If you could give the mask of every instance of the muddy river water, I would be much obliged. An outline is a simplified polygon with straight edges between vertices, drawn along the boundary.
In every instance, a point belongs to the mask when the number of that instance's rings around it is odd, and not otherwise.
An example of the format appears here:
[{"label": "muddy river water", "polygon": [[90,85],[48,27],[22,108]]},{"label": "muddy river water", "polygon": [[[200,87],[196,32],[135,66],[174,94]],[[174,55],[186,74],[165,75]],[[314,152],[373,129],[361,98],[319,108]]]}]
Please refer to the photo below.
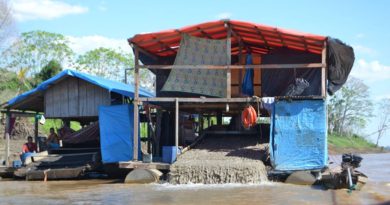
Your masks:
[{"label": "muddy river water", "polygon": [[[369,181],[361,191],[356,191],[349,193],[345,190],[325,190],[320,187],[301,186],[270,182],[254,185],[227,184],[225,185],[202,185],[198,184],[180,185],[159,184],[147,185],[130,185],[104,180],[60,181],[38,182],[14,181],[0,181],[0,204],[120,204],[178,204],[182,205],[189,204],[233,204],[237,205],[246,204],[390,204],[390,154],[368,154],[363,156],[364,158],[360,170],[369,176]],[[330,159],[339,163],[340,157],[331,156]]]}]

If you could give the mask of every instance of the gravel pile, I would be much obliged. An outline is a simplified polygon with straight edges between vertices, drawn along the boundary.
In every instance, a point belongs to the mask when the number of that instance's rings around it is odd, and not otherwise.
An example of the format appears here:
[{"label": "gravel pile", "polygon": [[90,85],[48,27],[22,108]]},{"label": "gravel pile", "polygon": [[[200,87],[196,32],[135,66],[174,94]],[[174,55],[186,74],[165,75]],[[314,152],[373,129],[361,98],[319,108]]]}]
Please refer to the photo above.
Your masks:
[{"label": "gravel pile", "polygon": [[179,156],[176,162],[171,167],[168,179],[171,184],[203,183],[204,184],[239,183],[258,183],[267,181],[267,174],[266,167],[263,162],[267,156],[267,144],[260,144],[258,136],[217,135],[209,135],[202,142],[192,149]]}]

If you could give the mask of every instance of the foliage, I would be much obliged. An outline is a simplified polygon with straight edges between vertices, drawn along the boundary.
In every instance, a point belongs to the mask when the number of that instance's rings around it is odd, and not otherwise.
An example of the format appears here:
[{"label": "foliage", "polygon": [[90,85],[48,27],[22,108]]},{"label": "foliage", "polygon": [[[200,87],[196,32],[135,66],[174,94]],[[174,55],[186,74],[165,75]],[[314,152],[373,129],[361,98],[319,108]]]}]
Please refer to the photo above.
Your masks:
[{"label": "foliage", "polygon": [[378,133],[376,142],[376,146],[378,146],[379,142],[379,141],[386,133],[390,128],[390,98],[385,98],[380,101],[379,106],[378,114],[380,122],[379,121],[378,129]]},{"label": "foliage", "polygon": [[55,60],[51,60],[48,64],[43,67],[39,73],[35,75],[35,79],[34,81],[35,85],[34,87],[46,80],[49,79],[62,71],[62,67],[60,63],[59,62]]},{"label": "foliage", "polygon": [[328,105],[328,111],[329,129],[330,133],[352,134],[357,132],[366,126],[368,119],[374,115],[372,115],[373,105],[369,98],[369,91],[368,86],[363,83],[362,80],[351,77],[347,82],[341,89],[340,91],[330,98]]},{"label": "foliage", "polygon": [[2,103],[14,97],[19,93],[23,92],[29,89],[28,87],[27,87],[23,84],[21,84],[16,73],[11,71],[8,71],[4,69],[0,69],[0,103]]},{"label": "foliage", "polygon": [[8,69],[11,69],[15,71],[22,71],[26,73],[26,76],[31,76],[39,73],[43,66],[48,64],[51,60],[55,60],[58,62],[71,64],[72,58],[74,54],[72,50],[68,45],[69,41],[64,36],[60,34],[43,31],[37,31],[33,31],[22,33],[20,39],[12,44],[3,54],[3,60],[2,64]]},{"label": "foliage", "polygon": [[328,143],[331,145],[341,148],[371,148],[375,147],[375,145],[364,138],[357,135],[354,135],[350,137],[349,136],[345,136],[333,133],[328,135]]},{"label": "foliage", "polygon": [[79,56],[76,62],[78,65],[78,70],[85,71],[92,74],[119,81],[123,79],[124,71],[127,68],[131,67],[133,63],[133,60],[130,54],[126,54],[119,50],[118,51],[113,49],[105,48],[101,47],[87,52],[83,55]]},{"label": "foliage", "polygon": [[[50,128],[52,128],[52,127],[56,130],[62,127],[62,120],[58,119],[46,119],[46,121],[44,125],[39,125],[39,129],[41,133],[49,134]],[[81,128],[81,127],[80,123],[75,121],[71,121],[70,126],[70,128],[76,131],[80,130]],[[33,117],[31,120],[34,121]]]}]

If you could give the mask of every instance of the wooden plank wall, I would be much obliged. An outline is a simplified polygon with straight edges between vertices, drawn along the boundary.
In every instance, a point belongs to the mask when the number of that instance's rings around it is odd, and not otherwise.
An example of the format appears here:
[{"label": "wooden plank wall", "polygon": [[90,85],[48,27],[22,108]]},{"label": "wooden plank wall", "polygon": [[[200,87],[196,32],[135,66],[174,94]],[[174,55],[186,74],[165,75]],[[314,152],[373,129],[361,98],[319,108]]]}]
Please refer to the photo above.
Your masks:
[{"label": "wooden plank wall", "polygon": [[52,86],[45,92],[45,116],[49,118],[81,117],[87,117],[98,116],[98,107],[101,105],[110,105],[111,101],[110,94],[108,90],[92,84],[80,79],[72,77],[69,77]]},{"label": "wooden plank wall", "polygon": [[[243,79],[245,75],[245,70],[243,69],[240,71],[242,72],[241,79],[239,74],[240,70],[238,69],[234,69],[236,70],[232,70],[232,78],[231,82],[232,86],[231,85],[232,93],[232,97],[242,97],[242,96],[239,92],[239,86],[241,86]],[[254,94],[257,96],[261,96],[261,70],[259,69],[254,69]],[[261,63],[261,57],[260,55],[252,54],[253,62],[253,64],[258,65],[262,64]],[[241,65],[245,65],[246,59],[246,55],[244,54],[243,53],[242,60],[239,64]]]}]

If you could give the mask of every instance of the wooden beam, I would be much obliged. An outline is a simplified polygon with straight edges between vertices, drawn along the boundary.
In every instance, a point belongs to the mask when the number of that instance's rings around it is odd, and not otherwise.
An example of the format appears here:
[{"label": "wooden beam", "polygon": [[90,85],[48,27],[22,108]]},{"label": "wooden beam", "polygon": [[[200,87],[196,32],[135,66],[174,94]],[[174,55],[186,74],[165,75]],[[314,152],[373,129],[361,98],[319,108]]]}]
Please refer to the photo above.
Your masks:
[{"label": "wooden beam", "polygon": [[177,153],[178,155],[179,151],[179,99],[177,98],[175,98],[175,145]]},{"label": "wooden beam", "polygon": [[9,112],[9,108],[8,111],[6,114],[6,118],[4,130],[4,139],[6,139],[6,145],[5,154],[6,166],[9,166],[9,162],[10,148],[10,135],[9,131],[10,125],[10,117],[11,117]]},{"label": "wooden beam", "polygon": [[281,35],[281,34],[277,28],[274,29],[274,30],[278,36],[279,38],[279,39],[284,47],[286,47],[286,45]]},{"label": "wooden beam", "polygon": [[38,113],[36,113],[36,115],[34,117],[34,140],[37,146],[38,151],[40,151],[40,147],[38,141],[38,121],[37,117]]},{"label": "wooden beam", "polygon": [[[274,31],[264,30],[263,30],[256,26],[252,27],[245,26],[241,25],[234,25],[234,27],[247,29],[258,30],[265,35],[268,35],[263,33],[275,34],[274,33]],[[317,45],[322,45],[322,43],[323,41],[318,40],[309,36],[302,36],[307,39],[315,42],[319,44]],[[300,36],[296,35],[295,35],[287,33],[283,33],[283,35],[292,37],[297,38]]]},{"label": "wooden beam", "polygon": [[141,52],[148,56],[149,57],[150,57],[155,60],[159,59],[157,58],[158,57],[141,48],[133,44],[134,48],[136,48]]},{"label": "wooden beam", "polygon": [[[133,38],[130,38],[128,41],[134,44],[139,45],[152,43],[156,43],[159,42],[155,39],[147,40],[148,41],[136,42],[132,42]],[[159,40],[164,40],[172,38],[176,38],[177,36],[178,35],[173,33],[162,37],[159,37]],[[215,28],[219,27],[223,28],[223,25],[215,25],[211,26],[203,28],[203,30]],[[174,30],[179,33],[181,32],[184,33],[190,34],[198,31],[197,29],[192,31],[187,32],[183,32],[178,29]]]},{"label": "wooden beam", "polygon": [[135,86],[134,95],[134,101],[133,99],[134,107],[134,112],[133,139],[133,161],[138,161],[138,148],[139,150],[138,144],[139,146],[138,140],[139,132],[138,134],[139,126],[139,110],[138,106],[139,102],[139,51],[137,47],[135,47],[135,59],[134,78],[134,88]]},{"label": "wooden beam", "polygon": [[210,69],[223,70],[227,69],[228,66],[230,70],[231,69],[242,69],[247,68],[262,69],[282,69],[303,68],[322,68],[324,65],[321,63],[309,63],[305,64],[272,64],[250,65],[231,65],[227,66],[221,65],[167,65],[139,65],[139,68],[158,69]]},{"label": "wooden beam", "polygon": [[[239,94],[243,93],[242,92],[242,88],[243,74],[243,69],[239,69],[238,79],[239,89]],[[238,53],[239,65],[240,63],[241,65],[243,56],[242,53],[242,45],[240,45],[239,48],[239,55]],[[244,64],[245,66],[245,63],[243,63]]]},{"label": "wooden beam", "polygon": [[[242,97],[240,98],[177,98],[178,102],[187,103],[242,103],[253,102],[257,102],[256,99],[248,97]],[[176,98],[170,97],[153,97],[149,98],[141,97],[139,99],[140,102],[172,102],[172,103],[176,102]],[[275,99],[323,99],[323,97],[321,96],[275,96]]]},{"label": "wooden beam", "polygon": [[137,162],[130,161],[128,162],[119,162],[118,166],[120,167],[118,168],[129,169],[152,169],[165,170],[169,170],[170,168],[170,164],[166,163],[162,163],[156,162],[149,163]]},{"label": "wooden beam", "polygon": [[227,67],[227,79],[226,84],[227,82],[226,92],[226,96],[227,98],[231,98],[231,71],[230,67],[231,63],[231,34],[232,30],[229,25],[230,24],[226,23],[225,24],[227,31],[226,45],[227,53],[226,65]]},{"label": "wooden beam", "polygon": [[321,93],[322,97],[326,98],[327,94],[327,87],[326,89],[327,83],[326,84],[327,78],[327,66],[326,62],[327,48],[327,44],[325,40],[324,42],[324,46],[322,50],[322,60],[321,77]]},{"label": "wooden beam", "polygon": [[252,52],[250,48],[250,47],[247,46],[241,36],[237,35],[235,31],[233,29],[229,23],[228,26],[228,27],[231,33],[231,35],[232,33],[234,37],[238,39],[239,43],[240,43],[244,46],[247,51],[247,52],[251,53]]},{"label": "wooden beam", "polygon": [[176,50],[172,48],[168,45],[160,40],[160,39],[156,37],[152,37],[157,40],[157,44],[158,43],[162,46],[167,50],[168,50],[172,51],[176,53]]},{"label": "wooden beam", "polygon": [[197,27],[198,31],[202,33],[204,37],[206,37],[210,39],[212,39],[214,38],[199,27]]},{"label": "wooden beam", "polygon": [[260,36],[264,43],[267,48],[270,49],[270,47],[267,40],[265,38],[260,29],[256,26],[254,28],[257,34]]}]

